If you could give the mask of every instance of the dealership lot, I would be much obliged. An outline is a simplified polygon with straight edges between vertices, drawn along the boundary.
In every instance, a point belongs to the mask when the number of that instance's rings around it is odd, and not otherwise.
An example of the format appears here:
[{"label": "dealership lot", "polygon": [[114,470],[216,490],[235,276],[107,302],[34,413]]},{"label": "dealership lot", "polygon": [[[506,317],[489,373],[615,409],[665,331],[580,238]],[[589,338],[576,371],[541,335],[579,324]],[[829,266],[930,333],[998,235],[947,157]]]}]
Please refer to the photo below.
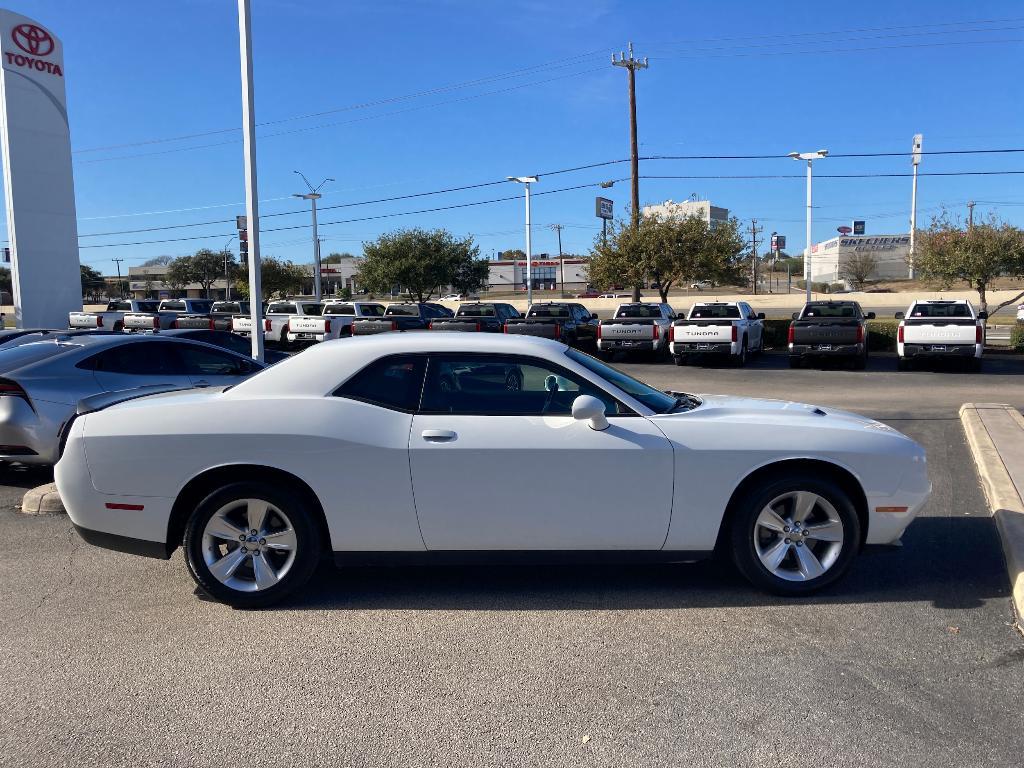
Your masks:
[{"label": "dealership lot", "polygon": [[[892,355],[873,356],[866,371],[787,370],[785,355],[767,354],[742,369],[620,362],[621,368],[661,388],[794,399],[862,412],[906,432],[927,448],[935,494],[898,549],[867,551],[841,583],[806,601],[768,598],[719,566],[386,569],[326,570],[301,600],[267,612],[237,612],[197,598],[182,563],[144,560],[87,547],[61,517],[27,518],[14,512],[23,489],[47,480],[45,473],[0,468],[1,645],[8,651],[0,672],[0,754],[19,762],[216,765],[239,759],[258,766],[290,754],[294,763],[375,764],[679,764],[682,754],[701,764],[1009,765],[1018,761],[1023,702],[1024,643],[1014,628],[1002,556],[956,415],[962,402],[998,401],[1024,408],[1024,359],[991,356],[982,375],[948,371],[897,373]],[[580,504],[614,478],[580,478]],[[529,485],[514,477],[495,493],[518,493],[531,504]]]}]

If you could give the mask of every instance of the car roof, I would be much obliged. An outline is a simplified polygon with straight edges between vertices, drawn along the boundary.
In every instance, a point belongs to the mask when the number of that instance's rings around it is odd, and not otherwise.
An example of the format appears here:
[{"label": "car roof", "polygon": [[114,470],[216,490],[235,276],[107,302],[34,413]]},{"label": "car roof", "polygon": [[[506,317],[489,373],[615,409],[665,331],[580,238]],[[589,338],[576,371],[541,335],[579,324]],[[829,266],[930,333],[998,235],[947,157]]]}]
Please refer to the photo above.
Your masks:
[{"label": "car roof", "polygon": [[267,369],[258,376],[240,383],[225,394],[239,397],[294,394],[320,396],[335,389],[348,373],[354,373],[380,357],[396,354],[449,353],[484,353],[533,356],[548,359],[563,355],[568,346],[561,342],[529,336],[493,334],[475,334],[445,331],[415,332],[390,333],[325,341],[308,348],[302,352]]}]

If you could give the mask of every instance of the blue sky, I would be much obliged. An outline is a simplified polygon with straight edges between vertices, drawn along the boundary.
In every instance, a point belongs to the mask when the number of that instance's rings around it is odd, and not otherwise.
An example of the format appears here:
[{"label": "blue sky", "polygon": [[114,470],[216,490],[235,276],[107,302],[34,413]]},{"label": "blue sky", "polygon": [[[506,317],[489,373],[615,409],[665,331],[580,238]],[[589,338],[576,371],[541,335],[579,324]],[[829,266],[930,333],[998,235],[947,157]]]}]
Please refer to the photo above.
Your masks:
[{"label": "blue sky", "polygon": [[[633,40],[638,55],[651,57],[650,69],[638,73],[640,155],[777,155],[826,147],[833,153],[908,152],[913,133],[923,132],[926,150],[1024,148],[1024,102],[1019,74],[1024,64],[1024,7],[1018,2],[961,2],[897,3],[748,2],[475,0],[306,2],[302,0],[253,0],[260,197],[264,218],[263,253],[309,262],[309,209],[288,195],[304,190],[294,168],[315,181],[331,175],[321,206],[349,206],[321,213],[323,251],[360,251],[360,242],[400,226],[442,227],[475,237],[484,255],[523,245],[521,200],[365,221],[334,222],[507,197],[522,191],[510,184],[384,203],[354,204],[629,157],[626,73],[610,65],[610,54]],[[236,3],[231,0],[182,0],[154,3],[60,0],[8,1],[8,7],[35,17],[64,39],[80,235],[224,221],[244,212]],[[796,175],[786,179],[641,179],[641,202],[686,199],[692,192],[788,238],[791,251],[804,246],[804,168],[789,159],[642,161],[640,174],[665,176]],[[827,174],[910,172],[908,158],[834,158],[816,164],[814,240],[830,238],[838,225],[863,217],[875,235],[907,231],[910,203],[910,178],[830,179]],[[112,275],[116,256],[130,266],[156,255],[222,247],[234,230],[230,223],[81,238],[81,260]],[[923,225],[943,204],[963,214],[968,198],[1018,224],[1024,224],[1024,175],[921,176],[918,219]],[[562,222],[565,252],[586,252],[600,228],[593,214],[596,187],[534,197],[535,253],[557,250],[550,223]],[[1024,153],[925,157],[921,172],[1024,170]],[[536,192],[629,177],[627,162],[601,168],[541,177]],[[622,213],[630,195],[626,181],[608,191]],[[182,237],[205,238],[175,242],[117,245]]]}]

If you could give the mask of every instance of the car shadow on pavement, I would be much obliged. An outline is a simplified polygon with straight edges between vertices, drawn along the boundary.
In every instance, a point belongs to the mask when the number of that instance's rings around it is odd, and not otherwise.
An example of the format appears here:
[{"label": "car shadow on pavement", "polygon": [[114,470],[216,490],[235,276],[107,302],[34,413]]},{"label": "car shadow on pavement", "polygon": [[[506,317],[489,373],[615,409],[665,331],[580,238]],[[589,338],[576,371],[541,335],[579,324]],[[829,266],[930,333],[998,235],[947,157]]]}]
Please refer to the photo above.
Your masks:
[{"label": "car shadow on pavement", "polygon": [[820,604],[930,602],[935,608],[963,610],[980,606],[986,600],[1006,597],[1010,591],[996,532],[990,518],[933,518],[917,519],[905,535],[903,547],[866,548],[843,579],[812,597],[795,599],[772,596],[751,588],[729,564],[711,560],[688,564],[624,565],[357,567],[337,569],[326,563],[303,593],[282,605],[283,609],[338,610],[632,610]]},{"label": "car shadow on pavement", "polygon": [[4,462],[0,462],[0,486],[7,486],[28,489],[53,482],[53,468],[48,466],[37,466]]}]

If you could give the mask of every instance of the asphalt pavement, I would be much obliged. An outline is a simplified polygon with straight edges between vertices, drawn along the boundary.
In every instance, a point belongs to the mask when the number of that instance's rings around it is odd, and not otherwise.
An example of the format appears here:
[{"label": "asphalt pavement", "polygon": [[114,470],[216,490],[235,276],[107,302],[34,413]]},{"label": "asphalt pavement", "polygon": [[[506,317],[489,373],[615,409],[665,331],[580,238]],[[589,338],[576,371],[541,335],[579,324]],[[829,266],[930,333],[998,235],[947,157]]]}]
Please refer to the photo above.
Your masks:
[{"label": "asphalt pavement", "polygon": [[[1024,407],[1024,358],[988,359],[985,373],[896,372],[893,357],[874,358],[867,372],[789,370],[782,355],[764,355],[744,369],[619,362],[624,369],[663,388],[779,397],[856,410],[881,419],[919,440],[928,450],[934,495],[899,547],[866,551],[844,580],[812,599],[777,599],[754,591],[729,569],[712,563],[650,567],[396,568],[326,569],[299,600],[273,611],[237,612],[196,596],[179,553],[168,563],[94,549],[78,540],[64,517],[23,517],[13,510],[24,488],[48,480],[46,472],[0,468],[0,756],[0,765],[299,765],[409,766],[414,765],[1006,766],[1019,764],[1024,722],[1024,642],[1014,626],[1002,557],[956,413],[961,402],[1001,401]],[[609,478],[580,478],[581,504]]]}]

